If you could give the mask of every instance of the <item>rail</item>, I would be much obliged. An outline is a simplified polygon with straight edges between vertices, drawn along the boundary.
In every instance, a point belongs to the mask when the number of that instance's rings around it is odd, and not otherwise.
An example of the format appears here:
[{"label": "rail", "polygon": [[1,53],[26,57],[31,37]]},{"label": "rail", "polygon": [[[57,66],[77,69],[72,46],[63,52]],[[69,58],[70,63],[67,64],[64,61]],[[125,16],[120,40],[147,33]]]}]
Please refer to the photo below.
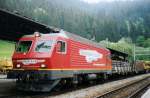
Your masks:
[{"label": "rail", "polygon": [[150,87],[150,83],[147,84],[133,93],[127,98],[138,98],[139,94],[140,93],[145,90],[149,85]]},{"label": "rail", "polygon": [[[150,77],[146,77],[146,78],[133,82],[126,85],[124,85],[115,89],[114,89],[110,91],[108,91],[102,94],[96,96],[95,98],[110,98],[112,97],[108,97],[116,93],[117,92],[118,92],[124,89],[133,85],[141,82],[148,79]],[[145,85],[144,87],[139,90],[135,92],[135,94],[132,95],[127,98],[137,98],[133,96],[136,96],[136,94],[146,87]],[[150,83],[149,82],[149,84],[150,84]],[[147,85],[148,85],[148,84],[147,83]],[[136,93],[136,92],[137,92],[137,93]]]}]

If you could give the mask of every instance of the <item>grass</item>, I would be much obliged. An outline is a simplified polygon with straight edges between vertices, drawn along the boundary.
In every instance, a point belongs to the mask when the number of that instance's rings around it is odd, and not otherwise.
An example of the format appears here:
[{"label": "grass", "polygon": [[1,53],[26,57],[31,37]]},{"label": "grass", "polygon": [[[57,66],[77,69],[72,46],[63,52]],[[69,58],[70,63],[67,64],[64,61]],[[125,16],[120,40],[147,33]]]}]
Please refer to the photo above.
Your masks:
[{"label": "grass", "polygon": [[12,42],[11,42],[0,40],[0,58],[11,58],[11,57],[13,53],[15,48],[15,44]]}]

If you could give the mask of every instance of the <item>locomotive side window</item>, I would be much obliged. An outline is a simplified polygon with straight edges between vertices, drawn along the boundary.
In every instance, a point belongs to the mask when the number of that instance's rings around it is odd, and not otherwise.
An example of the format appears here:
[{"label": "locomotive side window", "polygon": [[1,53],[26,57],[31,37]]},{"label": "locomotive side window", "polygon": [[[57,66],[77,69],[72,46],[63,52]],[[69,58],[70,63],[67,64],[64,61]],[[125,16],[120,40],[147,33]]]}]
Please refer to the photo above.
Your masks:
[{"label": "locomotive side window", "polygon": [[20,41],[16,49],[16,52],[28,52],[31,46],[32,42],[33,41]]},{"label": "locomotive side window", "polygon": [[38,41],[36,45],[35,50],[37,52],[49,52],[51,48],[53,41],[51,40],[47,40],[49,41]]},{"label": "locomotive side window", "polygon": [[64,52],[62,53],[66,52],[66,43],[62,41],[58,41],[57,44],[57,52]]}]

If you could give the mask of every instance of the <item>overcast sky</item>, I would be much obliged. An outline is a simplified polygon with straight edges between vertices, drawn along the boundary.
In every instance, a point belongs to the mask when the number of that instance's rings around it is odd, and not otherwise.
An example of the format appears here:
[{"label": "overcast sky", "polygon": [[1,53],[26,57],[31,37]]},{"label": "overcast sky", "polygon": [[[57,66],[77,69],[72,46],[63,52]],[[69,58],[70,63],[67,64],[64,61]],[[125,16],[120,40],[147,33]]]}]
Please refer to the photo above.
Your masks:
[{"label": "overcast sky", "polygon": [[[101,2],[106,2],[119,1],[130,1],[128,0],[81,0],[88,3],[93,4]],[[134,0],[129,0],[132,1]]]}]

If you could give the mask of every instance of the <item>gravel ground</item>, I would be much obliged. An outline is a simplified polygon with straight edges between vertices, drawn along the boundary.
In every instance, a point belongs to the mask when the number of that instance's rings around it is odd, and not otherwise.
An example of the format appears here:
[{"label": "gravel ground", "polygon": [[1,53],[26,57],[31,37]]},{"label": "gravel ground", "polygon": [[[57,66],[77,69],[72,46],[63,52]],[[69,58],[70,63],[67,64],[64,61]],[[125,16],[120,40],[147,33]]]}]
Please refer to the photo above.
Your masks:
[{"label": "gravel ground", "polygon": [[12,91],[14,91],[15,87],[15,80],[10,79],[6,79],[7,76],[5,75],[0,75],[0,96],[7,95],[5,94],[10,94],[10,92],[13,93]]},{"label": "gravel ground", "polygon": [[148,75],[143,75],[130,78],[116,81],[104,84],[102,84],[95,86],[84,89],[71,92],[64,94],[62,94],[57,96],[47,97],[50,98],[92,98],[96,97],[96,96],[101,94],[116,87],[121,86],[127,83],[134,82],[135,80],[139,80],[145,77],[150,76],[150,74],[146,74]]}]

